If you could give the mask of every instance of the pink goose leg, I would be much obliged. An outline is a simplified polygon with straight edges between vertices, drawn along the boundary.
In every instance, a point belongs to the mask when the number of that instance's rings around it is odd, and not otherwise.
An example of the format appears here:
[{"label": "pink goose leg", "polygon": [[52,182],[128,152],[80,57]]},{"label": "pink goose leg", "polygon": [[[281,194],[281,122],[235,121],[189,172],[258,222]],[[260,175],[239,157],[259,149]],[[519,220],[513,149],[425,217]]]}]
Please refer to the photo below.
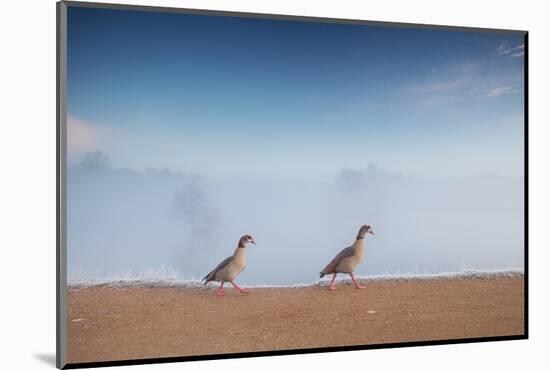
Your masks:
[{"label": "pink goose leg", "polygon": [[224,283],[222,280],[220,287],[217,289],[216,294],[218,296],[224,296],[224,289],[223,287]]},{"label": "pink goose leg", "polygon": [[361,289],[365,289],[366,287],[362,285],[358,284],[358,283],[355,278],[353,274],[350,274],[351,277],[353,282],[354,283],[356,288]]},{"label": "pink goose leg", "polygon": [[231,281],[231,283],[234,287],[235,288],[241,293],[248,293],[249,291],[240,287],[233,281]]},{"label": "pink goose leg", "polygon": [[329,290],[336,290],[337,288],[333,286],[334,281],[336,277],[337,273],[335,272],[333,275],[332,279],[329,284],[328,286]]}]

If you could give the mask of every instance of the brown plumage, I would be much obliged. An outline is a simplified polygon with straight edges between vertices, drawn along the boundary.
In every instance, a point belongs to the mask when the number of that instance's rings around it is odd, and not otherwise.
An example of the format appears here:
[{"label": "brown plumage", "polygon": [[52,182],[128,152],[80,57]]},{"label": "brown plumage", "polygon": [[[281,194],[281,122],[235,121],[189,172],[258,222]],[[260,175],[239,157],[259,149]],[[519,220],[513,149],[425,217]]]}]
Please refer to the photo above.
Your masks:
[{"label": "brown plumage", "polygon": [[330,289],[335,289],[332,285],[337,273],[346,273],[351,275],[352,279],[358,288],[363,288],[355,280],[353,273],[355,269],[363,259],[364,240],[366,233],[374,234],[371,227],[368,225],[363,225],[359,230],[355,241],[351,246],[344,249],[338,253],[320,273],[321,278],[328,274],[334,274],[333,278],[329,286]]},{"label": "brown plumage", "polygon": [[237,247],[233,255],[225,259],[220,263],[202,279],[205,285],[212,281],[219,281],[221,284],[217,292],[218,295],[223,295],[223,284],[227,282],[231,283],[235,288],[244,293],[248,291],[239,287],[234,281],[237,276],[246,268],[246,257],[245,250],[248,243],[256,244],[253,237],[247,234],[241,237]]},{"label": "brown plumage", "polygon": [[336,271],[339,265],[344,259],[356,256],[356,248],[351,246],[344,249],[338,253],[320,273],[321,278],[328,274],[339,272],[345,272],[343,271]]}]

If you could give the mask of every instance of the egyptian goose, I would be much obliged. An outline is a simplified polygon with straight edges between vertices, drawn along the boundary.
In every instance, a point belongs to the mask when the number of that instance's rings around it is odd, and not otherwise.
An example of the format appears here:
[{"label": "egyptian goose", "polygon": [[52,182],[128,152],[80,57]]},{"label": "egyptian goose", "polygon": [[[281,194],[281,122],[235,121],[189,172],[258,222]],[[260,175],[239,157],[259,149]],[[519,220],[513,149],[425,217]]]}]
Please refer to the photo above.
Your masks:
[{"label": "egyptian goose", "polygon": [[353,274],[355,269],[363,259],[364,249],[364,238],[367,233],[374,234],[372,228],[368,225],[363,225],[359,230],[355,241],[351,246],[344,249],[333,258],[332,260],[320,273],[321,278],[328,274],[334,274],[328,286],[331,291],[336,289],[333,284],[336,277],[337,273],[346,273],[350,275],[357,289],[363,289],[366,287],[359,284],[356,280]]},{"label": "egyptian goose", "polygon": [[212,281],[219,281],[221,284],[216,293],[219,297],[224,295],[224,290],[223,286],[225,282],[230,282],[240,293],[248,293],[248,290],[239,287],[234,281],[241,271],[243,271],[246,266],[246,259],[245,250],[248,243],[256,244],[254,238],[248,234],[241,237],[237,247],[233,255],[225,259],[202,279],[205,285]]}]

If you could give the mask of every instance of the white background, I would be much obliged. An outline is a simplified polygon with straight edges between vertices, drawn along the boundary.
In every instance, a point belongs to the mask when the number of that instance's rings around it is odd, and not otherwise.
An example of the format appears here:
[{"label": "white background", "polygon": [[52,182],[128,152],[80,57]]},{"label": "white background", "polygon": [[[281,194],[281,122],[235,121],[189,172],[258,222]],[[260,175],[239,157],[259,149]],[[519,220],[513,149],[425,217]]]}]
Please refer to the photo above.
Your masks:
[{"label": "white background", "polygon": [[[55,2],[51,0],[21,1],[11,0],[2,3],[0,28],[1,52],[0,171],[0,275],[0,338],[1,368],[53,368],[55,349],[55,63]],[[136,4],[327,17],[530,30],[530,76],[530,199],[530,340],[524,341],[485,343],[308,355],[140,366],[131,367],[137,369],[242,369],[293,367],[340,370],[343,366],[360,369],[384,369],[402,367],[408,369],[456,369],[477,368],[517,369],[525,365],[531,368],[548,366],[547,352],[550,347],[549,320],[550,311],[548,282],[549,242],[546,216],[548,211],[550,180],[548,173],[549,139],[548,104],[550,25],[543,1],[427,1],[354,1],[341,0],[328,2],[288,0],[174,1],[131,1]]]}]

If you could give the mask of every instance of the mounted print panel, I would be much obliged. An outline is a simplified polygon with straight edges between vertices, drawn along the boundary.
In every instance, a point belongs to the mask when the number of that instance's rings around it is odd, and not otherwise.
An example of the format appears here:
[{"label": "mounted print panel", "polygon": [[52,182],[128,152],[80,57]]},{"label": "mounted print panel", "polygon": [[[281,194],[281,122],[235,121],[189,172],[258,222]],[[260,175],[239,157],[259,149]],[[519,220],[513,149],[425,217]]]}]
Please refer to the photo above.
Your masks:
[{"label": "mounted print panel", "polygon": [[72,367],[159,362],[527,338],[526,311],[527,51],[526,31],[480,29],[116,5],[63,2],[58,4],[58,367]]}]

